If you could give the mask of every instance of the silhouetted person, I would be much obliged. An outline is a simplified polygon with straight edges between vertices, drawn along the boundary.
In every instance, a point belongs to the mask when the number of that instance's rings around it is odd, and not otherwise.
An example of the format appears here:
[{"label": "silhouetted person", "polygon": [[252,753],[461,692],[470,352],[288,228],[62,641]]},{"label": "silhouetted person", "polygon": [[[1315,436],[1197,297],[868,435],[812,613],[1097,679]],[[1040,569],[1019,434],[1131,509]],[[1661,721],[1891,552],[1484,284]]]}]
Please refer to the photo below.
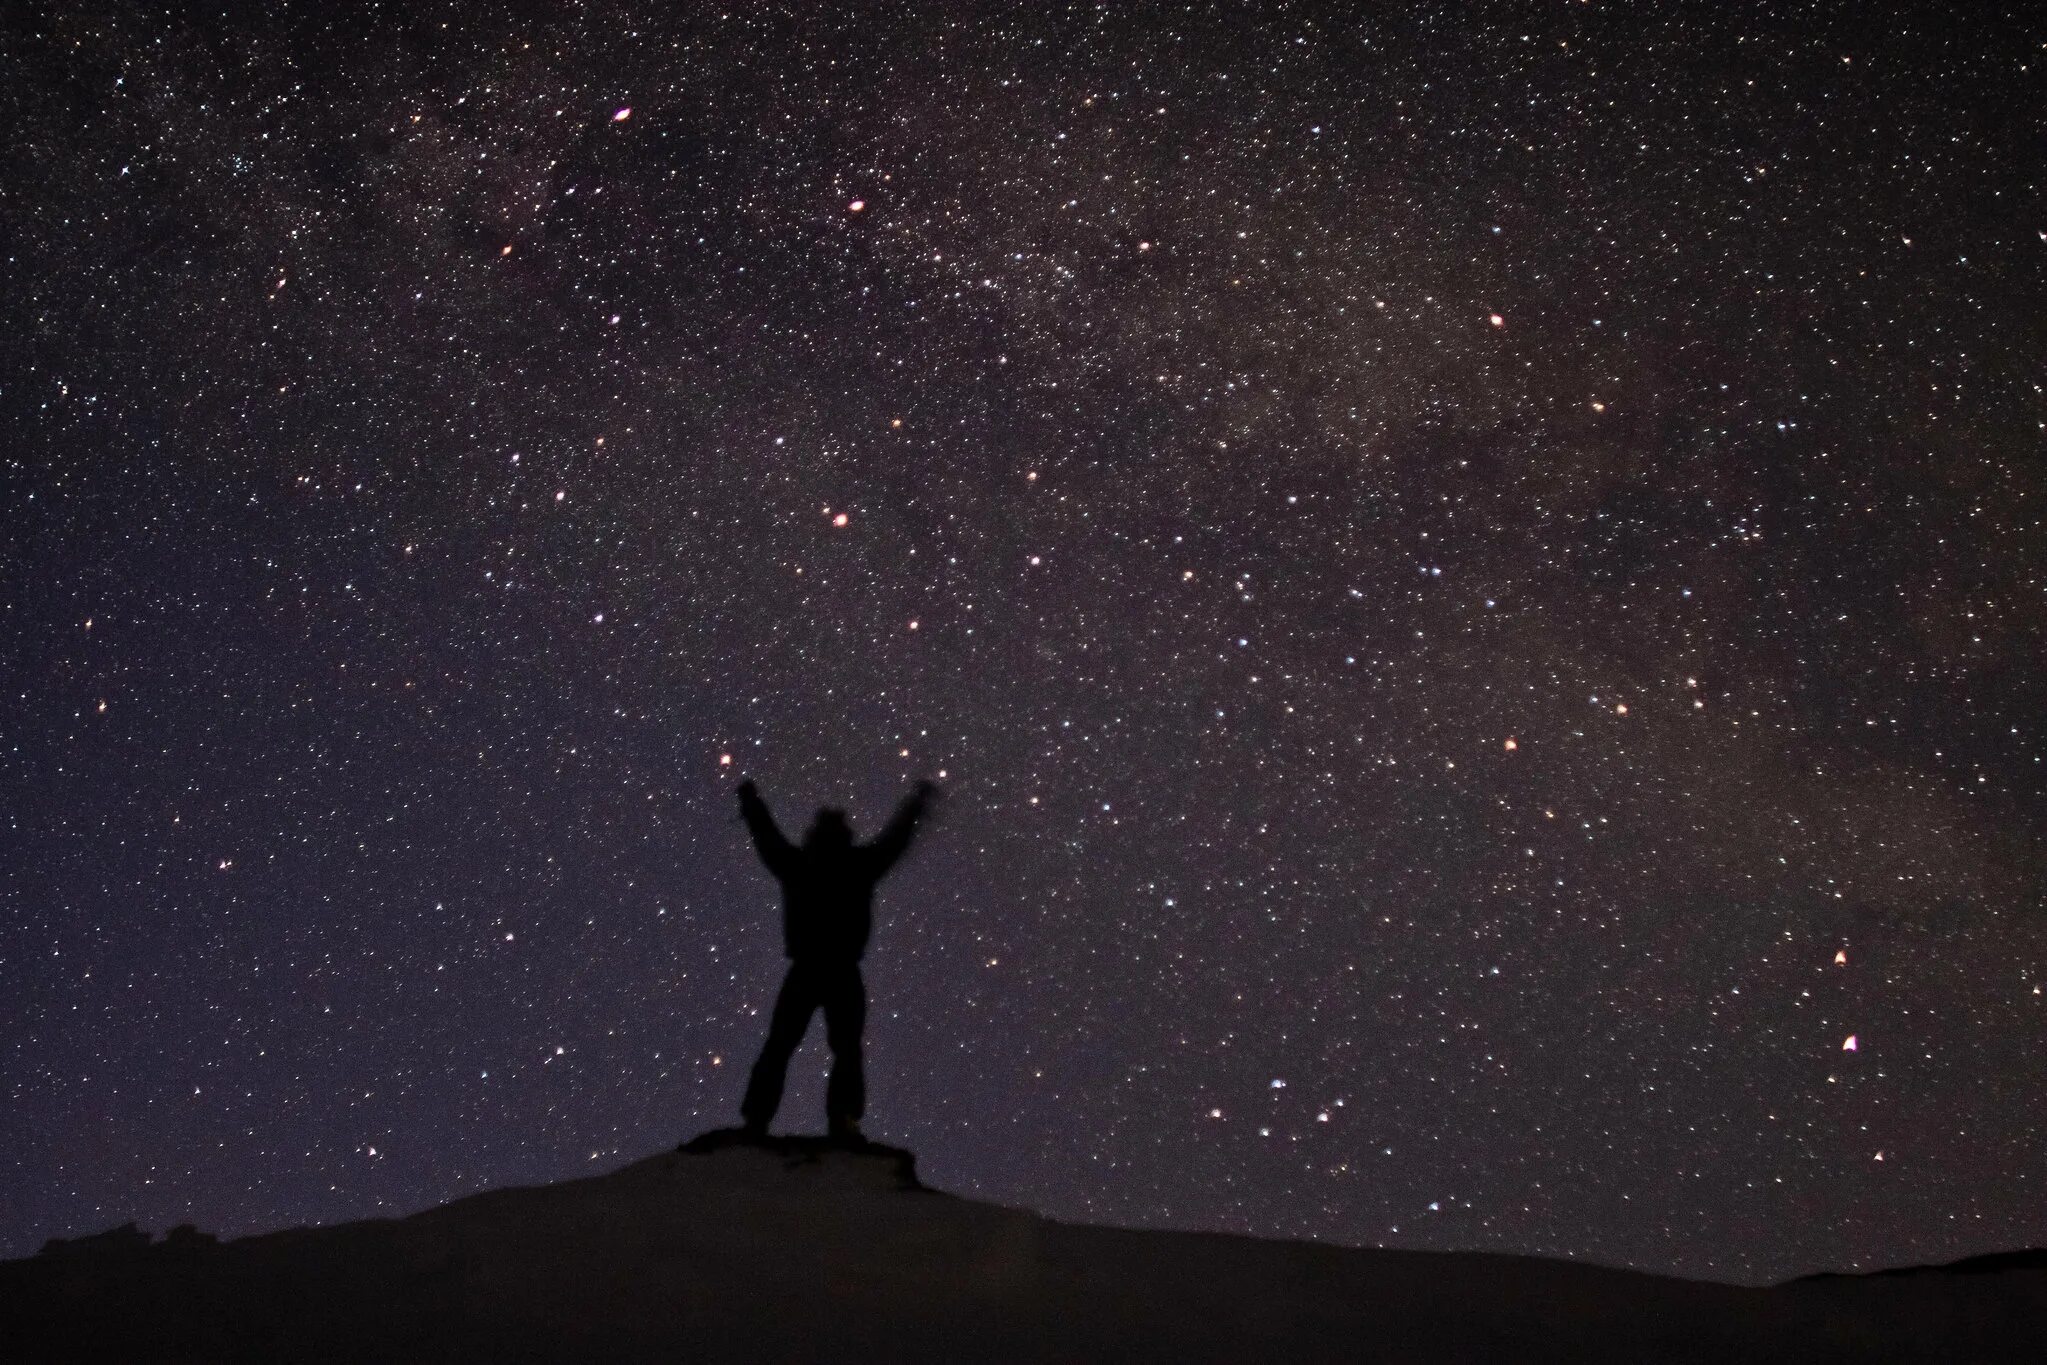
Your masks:
[{"label": "silhouetted person", "polygon": [[785,952],[791,962],[773,1010],[767,1038],[751,1074],[741,1108],[747,1134],[762,1137],[780,1104],[788,1062],[801,1042],[813,1011],[822,1008],[833,1061],[826,1094],[828,1129],[833,1137],[858,1142],[865,1095],[861,1048],[867,1002],[859,965],[869,937],[874,886],[907,849],[936,788],[922,781],[874,841],[856,845],[844,810],[820,808],[800,847],[784,837],[750,779],[737,788],[742,814],[762,859],[783,889]]}]

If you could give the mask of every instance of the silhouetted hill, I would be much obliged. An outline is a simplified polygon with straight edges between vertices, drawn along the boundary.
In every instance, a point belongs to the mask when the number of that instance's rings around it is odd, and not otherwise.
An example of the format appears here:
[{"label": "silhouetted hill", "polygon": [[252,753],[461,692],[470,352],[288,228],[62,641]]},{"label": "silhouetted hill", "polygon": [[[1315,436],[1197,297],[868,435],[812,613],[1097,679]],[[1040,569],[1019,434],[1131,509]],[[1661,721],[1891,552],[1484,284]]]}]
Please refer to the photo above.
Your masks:
[{"label": "silhouetted hill", "polygon": [[132,1228],[68,1243],[0,1267],[0,1353],[10,1360],[261,1361],[1201,1361],[2038,1361],[2047,1321],[2047,1257],[2033,1251],[1899,1274],[1816,1277],[1769,1289],[1736,1288],[1528,1257],[1360,1250],[1230,1236],[1076,1226],[921,1188],[909,1153],[880,1146],[857,1152],[802,1138],[755,1146],[713,1134],[594,1179],[480,1194],[413,1216],[219,1242],[184,1229],[157,1243]]}]

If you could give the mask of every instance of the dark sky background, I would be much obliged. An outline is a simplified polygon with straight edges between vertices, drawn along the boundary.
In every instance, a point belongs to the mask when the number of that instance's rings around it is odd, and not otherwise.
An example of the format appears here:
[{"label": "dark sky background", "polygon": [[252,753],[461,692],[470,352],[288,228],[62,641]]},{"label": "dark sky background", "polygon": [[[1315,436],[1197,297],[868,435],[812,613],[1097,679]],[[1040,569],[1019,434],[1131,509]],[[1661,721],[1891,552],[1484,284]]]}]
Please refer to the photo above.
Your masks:
[{"label": "dark sky background", "polygon": [[[2042,896],[2047,694],[2047,208],[2041,194],[2046,23],[2029,7],[1718,6],[698,6],[281,3],[259,24],[96,5],[8,5],[0,78],[0,1254],[128,1220],[233,1232],[408,1212],[479,1189],[604,1171],[731,1120],[781,969],[776,896],[736,822],[732,786],[753,775],[788,825],[837,800],[870,832],[916,776],[943,774],[944,807],[882,896],[869,970],[872,1135],[914,1147],[933,1184],[1070,1218],[1402,1247],[1507,1249],[1745,1281],[2047,1243],[2047,912]],[[820,1127],[822,1042],[812,1033],[782,1122]]]}]

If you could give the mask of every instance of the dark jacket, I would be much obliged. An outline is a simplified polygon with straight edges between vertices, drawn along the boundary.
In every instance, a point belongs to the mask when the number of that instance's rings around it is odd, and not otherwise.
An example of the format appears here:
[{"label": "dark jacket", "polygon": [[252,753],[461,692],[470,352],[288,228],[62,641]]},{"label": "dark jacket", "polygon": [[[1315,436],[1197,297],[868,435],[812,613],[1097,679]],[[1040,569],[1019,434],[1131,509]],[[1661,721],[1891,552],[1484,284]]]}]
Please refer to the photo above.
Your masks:
[{"label": "dark jacket", "polygon": [[784,897],[784,935],[786,956],[800,960],[856,962],[863,956],[871,931],[874,887],[908,848],[929,795],[925,787],[903,803],[882,833],[866,845],[846,843],[835,846],[795,845],[782,834],[763,800],[749,785],[740,789],[742,813],[762,859],[781,884]]}]

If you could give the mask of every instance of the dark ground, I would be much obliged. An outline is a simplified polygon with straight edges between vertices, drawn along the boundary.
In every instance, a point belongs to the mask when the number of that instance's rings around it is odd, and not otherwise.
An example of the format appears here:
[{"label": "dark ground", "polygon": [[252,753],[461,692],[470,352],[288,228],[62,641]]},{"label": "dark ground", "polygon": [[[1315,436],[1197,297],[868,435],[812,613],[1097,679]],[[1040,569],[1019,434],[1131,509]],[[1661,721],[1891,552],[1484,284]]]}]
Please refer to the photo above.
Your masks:
[{"label": "dark ground", "polygon": [[476,1195],[408,1218],[287,1231],[222,1243],[185,1229],[156,1242],[131,1229],[52,1246],[36,1258],[0,1264],[0,1332],[12,1360],[263,1361],[856,1360],[1839,1361],[2036,1361],[2047,1318],[2047,1252],[2012,1253],[1941,1268],[1811,1278],[1764,1290],[1694,1282],[1579,1264],[1503,1255],[1359,1250],[1230,1236],[1075,1226],[922,1188],[909,1152],[877,1145],[857,1152],[808,1138],[751,1145],[719,1132],[601,1177]]}]

